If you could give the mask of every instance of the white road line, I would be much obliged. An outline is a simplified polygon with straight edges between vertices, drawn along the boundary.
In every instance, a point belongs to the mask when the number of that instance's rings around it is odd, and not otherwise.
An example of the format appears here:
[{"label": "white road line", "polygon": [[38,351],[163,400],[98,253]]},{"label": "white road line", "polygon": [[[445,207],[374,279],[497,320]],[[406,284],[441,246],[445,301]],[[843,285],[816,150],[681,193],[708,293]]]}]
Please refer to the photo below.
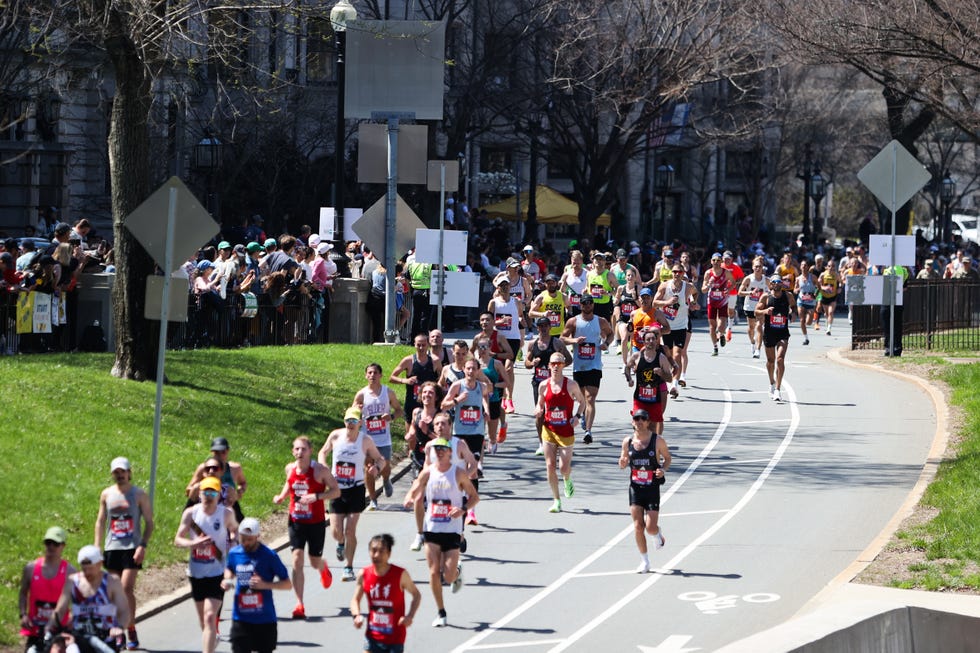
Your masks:
[{"label": "white road line", "polygon": [[628,575],[638,575],[636,571],[630,570],[617,570],[619,571],[595,572],[583,573],[578,575],[577,578],[583,578],[604,577]]},{"label": "white road line", "polygon": [[[760,420],[739,421],[735,422],[731,422],[731,425],[749,425],[771,423],[789,422],[791,418],[782,418],[778,419]],[[768,391],[765,392],[768,394]]]},{"label": "white road line", "polygon": [[[790,385],[784,382],[784,388],[788,396],[793,419],[782,441],[771,458],[769,463],[756,480],[735,505],[735,506],[681,551],[662,568],[668,570],[673,569],[704,542],[716,533],[743,509],[759,491],[783,456],[792,441],[799,423],[799,413],[795,393]],[[566,649],[631,603],[655,583],[666,576],[655,574],[649,578],[563,641],[559,645],[549,649],[549,653],[557,653]]]},{"label": "white road line", "polygon": [[715,510],[692,511],[671,513],[669,512],[660,511],[659,516],[664,517],[696,516],[696,515],[724,513],[731,509],[721,509]]},{"label": "white road line", "polygon": [[[621,541],[634,533],[633,525],[631,524],[545,588],[505,615],[486,629],[453,649],[453,653],[474,649],[477,644],[493,634],[557,591],[567,582],[575,578],[579,573],[614,547]],[[722,417],[712,438],[686,470],[664,493],[661,500],[661,506],[679,489],[718,444],[730,421],[733,409],[732,394],[729,388],[725,387],[723,393],[725,402]]]},{"label": "white road line", "polygon": [[703,466],[719,466],[743,464],[749,463],[768,462],[770,458],[763,458],[761,459],[742,459],[718,461],[707,461],[701,464]]},{"label": "white road line", "polygon": [[515,642],[496,644],[490,644],[471,647],[469,650],[485,650],[509,648],[516,648],[537,645],[542,646],[561,642],[561,640],[540,640],[536,641]]}]

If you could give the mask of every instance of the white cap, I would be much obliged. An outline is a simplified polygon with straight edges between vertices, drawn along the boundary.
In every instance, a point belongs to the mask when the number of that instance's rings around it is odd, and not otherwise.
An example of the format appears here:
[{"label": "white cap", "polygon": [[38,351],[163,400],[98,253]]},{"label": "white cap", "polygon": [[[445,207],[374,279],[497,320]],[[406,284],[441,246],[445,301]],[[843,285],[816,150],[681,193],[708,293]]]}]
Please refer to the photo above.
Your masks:
[{"label": "white cap", "polygon": [[125,457],[120,456],[113,459],[110,466],[110,472],[114,471],[117,469],[122,469],[127,471],[131,470],[131,464],[129,460]]},{"label": "white cap", "polygon": [[91,544],[83,546],[79,551],[77,560],[80,565],[84,562],[91,563],[101,562],[103,559],[102,554],[99,548]]},{"label": "white cap", "polygon": [[239,527],[239,534],[243,535],[254,536],[260,535],[261,530],[259,521],[253,517],[248,517],[243,519]]},{"label": "white cap", "polygon": [[325,242],[321,242],[317,247],[317,254],[324,254],[332,249],[332,244]]},{"label": "white cap", "polygon": [[321,237],[317,234],[313,234],[308,238],[308,243],[309,247],[314,248],[321,242]]}]

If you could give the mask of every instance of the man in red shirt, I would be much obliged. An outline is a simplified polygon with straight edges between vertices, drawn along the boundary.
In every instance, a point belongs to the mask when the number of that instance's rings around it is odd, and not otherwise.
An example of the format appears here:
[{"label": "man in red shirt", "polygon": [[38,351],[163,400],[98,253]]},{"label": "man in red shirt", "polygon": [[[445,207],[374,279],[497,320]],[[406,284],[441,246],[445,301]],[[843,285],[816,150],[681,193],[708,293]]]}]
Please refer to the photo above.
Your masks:
[{"label": "man in red shirt", "polygon": [[[370,564],[362,569],[356,580],[357,586],[350,605],[354,626],[358,629],[367,624],[364,650],[369,653],[388,651],[404,646],[408,627],[412,625],[421,600],[421,594],[406,570],[389,562],[394,540],[390,534],[381,534],[372,538],[369,544]],[[367,620],[361,610],[361,599],[366,596],[368,608]],[[411,595],[412,599],[407,615],[405,611],[405,591]]]},{"label": "man in red shirt", "polygon": [[[68,576],[75,573],[76,569],[63,558],[66,539],[65,531],[61,527],[53,526],[46,531],[44,538],[44,554],[24,567],[20,586],[19,605],[21,635],[27,637],[26,648],[42,645],[44,630],[62,592],[64,584]],[[67,616],[62,625],[68,621]]]},{"label": "man in red shirt", "polygon": [[741,266],[735,263],[732,251],[725,251],[723,255],[722,268],[731,273],[734,283],[729,290],[728,301],[728,322],[725,333],[726,341],[731,341],[732,337],[732,326],[738,324],[736,311],[736,307],[738,295],[738,289],[745,274]]}]

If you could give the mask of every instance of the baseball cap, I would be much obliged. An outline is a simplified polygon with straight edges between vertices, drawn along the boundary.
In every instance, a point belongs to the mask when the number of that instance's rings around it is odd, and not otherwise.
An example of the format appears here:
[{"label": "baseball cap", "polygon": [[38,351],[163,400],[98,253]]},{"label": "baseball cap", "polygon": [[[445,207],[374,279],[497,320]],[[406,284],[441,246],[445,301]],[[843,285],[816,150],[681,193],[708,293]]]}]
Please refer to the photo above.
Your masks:
[{"label": "baseball cap", "polygon": [[277,246],[277,241],[273,238],[268,238],[264,243],[265,248],[268,249],[272,246],[273,248]]},{"label": "baseball cap", "polygon": [[317,253],[321,255],[326,253],[332,249],[332,244],[326,242],[322,242],[318,244],[316,249]]},{"label": "baseball cap", "polygon": [[254,241],[249,243],[246,247],[246,251],[252,253],[262,251],[264,251],[264,247],[260,244]]},{"label": "baseball cap", "polygon": [[544,280],[547,282],[548,281],[553,281],[557,282],[559,281],[559,277],[555,274],[554,273],[550,273],[545,276]]},{"label": "baseball cap", "polygon": [[311,248],[315,248],[322,240],[319,234],[311,234],[308,239],[307,243]]},{"label": "baseball cap", "polygon": [[548,317],[542,316],[537,318],[535,322],[536,326],[550,326],[550,320]]},{"label": "baseball cap", "polygon": [[446,439],[442,438],[437,438],[432,441],[432,447],[436,448],[440,448],[451,449],[451,445]]},{"label": "baseball cap", "polygon": [[110,472],[114,471],[118,469],[122,469],[127,471],[131,470],[131,464],[129,460],[125,457],[115,457],[111,462],[110,467]]},{"label": "baseball cap", "polygon": [[210,451],[224,451],[229,449],[230,447],[228,440],[224,437],[214,437],[211,443]]},{"label": "baseball cap", "polygon": [[66,533],[61,527],[53,526],[46,530],[43,540],[46,541],[53,541],[62,544],[66,542]]},{"label": "baseball cap", "polygon": [[344,420],[353,419],[361,419],[361,410],[355,406],[350,406],[345,412],[344,416]]},{"label": "baseball cap", "polygon": [[199,485],[199,489],[202,491],[206,490],[221,491],[221,484],[218,478],[212,477],[206,477],[202,479]]},{"label": "baseball cap", "polygon": [[230,249],[232,248],[231,244],[227,241],[221,241],[218,245],[218,249]]},{"label": "baseball cap", "polygon": [[507,261],[507,267],[521,267],[521,265],[519,261],[514,258],[508,258]]},{"label": "baseball cap", "polygon": [[652,296],[654,295],[653,291],[649,288],[645,287],[640,291],[639,296]]},{"label": "baseball cap", "polygon": [[722,257],[720,253],[716,252],[711,255],[711,259],[712,261],[716,260],[720,260]]},{"label": "baseball cap", "polygon": [[210,268],[214,268],[214,264],[209,260],[206,259],[199,262],[196,266],[198,270],[202,272]]},{"label": "baseball cap", "polygon": [[642,409],[638,409],[633,412],[632,416],[633,420],[641,418],[649,420],[649,414],[646,410]]},{"label": "baseball cap", "polygon": [[500,286],[504,284],[510,285],[510,283],[509,279],[505,277],[501,277],[495,282],[495,286],[499,287]]},{"label": "baseball cap", "polygon": [[733,259],[733,252],[729,251],[726,250],[723,255],[723,258],[732,259]]},{"label": "baseball cap", "polygon": [[617,258],[626,258],[627,254],[626,250],[621,248],[617,250],[616,255]]},{"label": "baseball cap", "polygon": [[101,562],[103,559],[102,554],[99,548],[91,544],[83,546],[79,551],[77,559],[79,564],[94,563]]},{"label": "baseball cap", "polygon": [[673,252],[672,248],[666,247],[665,247],[661,253],[665,256],[671,257],[673,256]]},{"label": "baseball cap", "polygon": [[776,274],[777,275],[773,275],[769,278],[770,283],[776,283],[781,284],[783,283],[783,279],[780,275]]},{"label": "baseball cap", "polygon": [[524,252],[533,252],[534,250],[533,246],[529,245],[526,245],[523,249]]},{"label": "baseball cap", "polygon": [[589,303],[594,303],[594,298],[590,295],[582,295],[580,299],[580,304]]},{"label": "baseball cap", "polygon": [[250,536],[257,536],[261,534],[261,529],[259,521],[253,517],[247,517],[241,521],[238,534]]},{"label": "baseball cap", "polygon": [[236,254],[244,254],[246,250],[245,245],[241,244],[236,244],[233,249]]}]

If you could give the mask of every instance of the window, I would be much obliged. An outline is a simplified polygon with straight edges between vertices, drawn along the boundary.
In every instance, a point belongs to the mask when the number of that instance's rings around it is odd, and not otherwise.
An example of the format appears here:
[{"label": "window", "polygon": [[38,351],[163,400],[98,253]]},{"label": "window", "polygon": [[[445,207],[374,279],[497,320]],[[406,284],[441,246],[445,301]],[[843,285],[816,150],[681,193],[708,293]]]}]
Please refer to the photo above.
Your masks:
[{"label": "window", "polygon": [[232,10],[220,10],[214,9],[208,15],[208,74],[211,81],[220,80],[226,83],[243,83],[245,71],[249,63],[250,17],[248,11]]},{"label": "window", "polygon": [[336,81],[335,57],[335,36],[330,23],[328,19],[310,19],[307,24],[306,65],[306,76],[308,83],[323,83]]}]

